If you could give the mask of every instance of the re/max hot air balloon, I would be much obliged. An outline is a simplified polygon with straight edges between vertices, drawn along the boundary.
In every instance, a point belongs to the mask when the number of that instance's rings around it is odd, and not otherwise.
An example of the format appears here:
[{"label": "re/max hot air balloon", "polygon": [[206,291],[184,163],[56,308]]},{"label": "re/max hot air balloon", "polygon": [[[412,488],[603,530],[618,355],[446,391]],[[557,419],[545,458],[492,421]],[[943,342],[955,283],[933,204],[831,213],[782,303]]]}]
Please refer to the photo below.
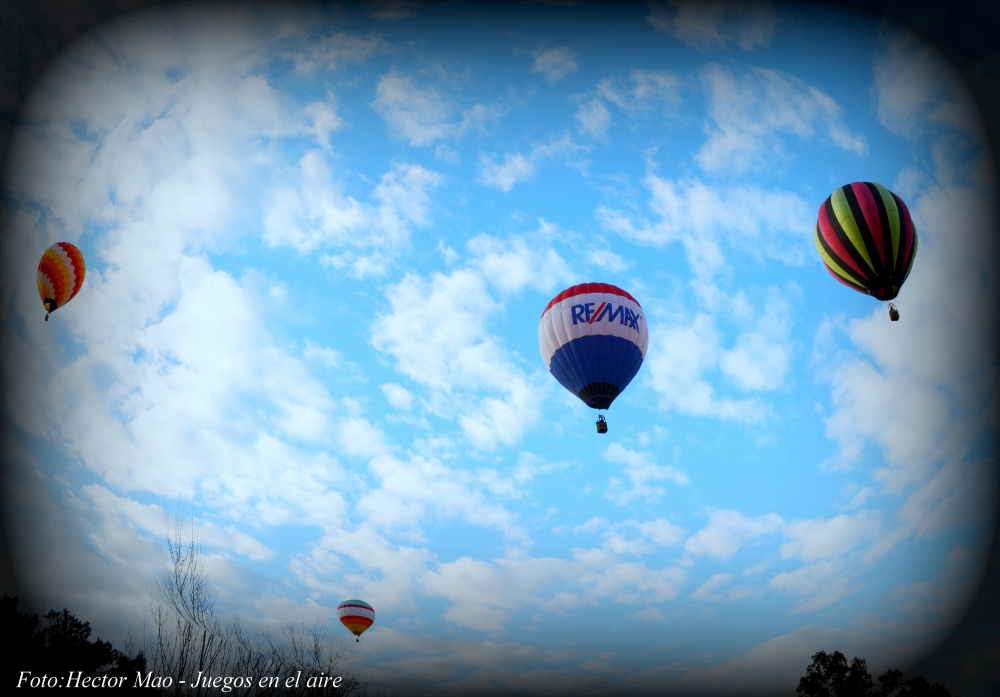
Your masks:
[{"label": "re/max hot air balloon", "polygon": [[[542,314],[538,329],[540,351],[546,366],[559,383],[594,409],[606,410],[634,377],[642,364],[648,345],[648,333],[644,314],[640,305],[629,293],[613,285],[604,283],[584,283],[564,290],[549,302]],[[607,425],[603,415],[599,415],[597,427],[599,433],[606,433]]]},{"label": "re/max hot air balloon", "polygon": [[373,623],[375,618],[375,612],[371,605],[363,601],[355,599],[345,601],[338,606],[337,610],[339,618],[342,624],[357,637],[364,633]]},{"label": "re/max hot air balloon", "polygon": [[[67,242],[58,242],[49,247],[43,254],[37,269],[36,279],[39,295],[47,312],[50,313],[69,302],[79,291],[83,283],[86,269],[83,255],[77,247]],[[44,318],[47,322],[48,313]]]},{"label": "re/max hot air balloon", "polygon": [[[855,182],[837,189],[820,207],[815,234],[815,244],[826,268],[834,278],[851,288],[884,301],[890,301],[895,298],[911,270],[918,243],[917,234],[909,212],[902,199],[877,183]],[[900,316],[894,304],[889,302],[889,314],[893,322]]]}]

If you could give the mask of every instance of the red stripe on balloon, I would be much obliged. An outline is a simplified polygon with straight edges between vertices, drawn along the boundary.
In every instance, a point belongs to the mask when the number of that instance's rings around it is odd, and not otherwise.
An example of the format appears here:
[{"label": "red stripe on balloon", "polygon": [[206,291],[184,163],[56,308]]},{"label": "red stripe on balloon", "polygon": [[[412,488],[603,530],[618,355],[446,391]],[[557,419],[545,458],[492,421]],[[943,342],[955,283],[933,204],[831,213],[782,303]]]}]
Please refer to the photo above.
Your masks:
[{"label": "red stripe on balloon", "polygon": [[373,620],[365,617],[353,615],[349,615],[340,618],[340,621],[345,625],[352,624],[365,626],[366,628],[371,626],[373,624]]},{"label": "red stripe on balloon", "polygon": [[848,287],[866,294],[869,294],[868,290],[862,286],[854,284],[846,280],[831,269],[824,261],[823,265],[830,275],[834,277],[839,282]]},{"label": "red stripe on balloon", "polygon": [[901,228],[903,232],[904,242],[902,261],[901,267],[904,273],[909,263],[913,247],[913,241],[914,233],[912,219],[909,211],[905,203],[899,196],[892,194],[901,214]]},{"label": "red stripe on balloon", "polygon": [[862,278],[868,280],[868,275],[858,267],[847,250],[841,242],[827,216],[826,206],[825,202],[819,209],[818,222],[819,228],[821,234],[835,256],[835,260],[843,266],[849,267],[853,270]]},{"label": "red stripe on balloon", "polygon": [[542,316],[554,305],[568,298],[583,294],[596,293],[605,293],[618,295],[629,299],[641,308],[637,300],[626,291],[611,284],[603,283],[584,283],[569,288],[561,292],[550,301],[543,311]]},{"label": "red stripe on balloon", "polygon": [[891,268],[891,264],[887,264],[887,257],[883,245],[883,232],[876,202],[872,196],[871,191],[864,182],[855,182],[850,185],[855,195],[884,268]]}]

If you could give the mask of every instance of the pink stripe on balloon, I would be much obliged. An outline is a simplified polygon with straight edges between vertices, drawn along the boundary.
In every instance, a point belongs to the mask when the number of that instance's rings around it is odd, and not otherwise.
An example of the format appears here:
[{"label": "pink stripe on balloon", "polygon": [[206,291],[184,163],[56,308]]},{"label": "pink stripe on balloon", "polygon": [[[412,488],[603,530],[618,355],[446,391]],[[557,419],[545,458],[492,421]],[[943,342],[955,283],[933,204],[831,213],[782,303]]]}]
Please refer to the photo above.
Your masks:
[{"label": "pink stripe on balloon", "polygon": [[877,205],[867,185],[862,182],[855,182],[850,185],[857,199],[862,213],[870,231],[883,267],[887,267],[886,255],[883,244],[883,233]]},{"label": "pink stripe on balloon", "polygon": [[900,197],[893,194],[894,199],[900,211],[900,220],[901,230],[903,237],[902,263],[901,265],[904,272],[905,272],[913,246],[913,240],[914,234],[912,221],[910,213],[905,203]]},{"label": "pink stripe on balloon", "polygon": [[818,218],[818,222],[820,233],[827,244],[834,253],[837,262],[849,267],[857,273],[864,279],[867,279],[867,274],[858,267],[849,253],[840,240],[827,216],[826,205],[824,201],[820,208]]}]

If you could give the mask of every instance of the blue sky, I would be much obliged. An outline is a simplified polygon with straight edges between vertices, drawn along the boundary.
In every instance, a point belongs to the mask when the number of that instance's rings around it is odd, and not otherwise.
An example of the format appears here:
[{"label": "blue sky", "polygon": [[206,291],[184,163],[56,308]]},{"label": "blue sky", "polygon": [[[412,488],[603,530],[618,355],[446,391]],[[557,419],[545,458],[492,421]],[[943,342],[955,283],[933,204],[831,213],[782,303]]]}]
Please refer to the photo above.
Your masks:
[{"label": "blue sky", "polygon": [[[968,93],[933,48],[890,23],[829,9],[742,4],[689,5],[458,7],[394,3],[359,6],[150,11],[100,26],[65,49],[28,96],[4,185],[6,433],[23,522],[19,570],[40,599],[112,627],[141,622],[151,586],[164,567],[167,515],[196,516],[214,590],[222,603],[262,629],[318,620],[338,632],[335,607],[350,596],[369,601],[378,617],[350,659],[377,681],[427,691],[559,686],[576,692],[672,686],[719,691],[792,683],[820,648],[862,655],[880,669],[906,661],[945,635],[980,578],[995,518],[988,487],[995,481],[996,324],[996,185],[981,123]],[[595,413],[548,376],[538,353],[537,320],[552,295],[585,280],[628,289],[646,311],[651,343],[641,372],[608,412],[609,434],[594,433]],[[880,182],[908,202],[921,242],[913,270],[897,301],[902,319],[890,324],[884,305],[837,284],[824,270],[812,242],[816,211],[835,187],[858,180]],[[88,261],[87,279],[78,297],[45,322],[32,277],[42,250],[59,239],[77,243]]]}]

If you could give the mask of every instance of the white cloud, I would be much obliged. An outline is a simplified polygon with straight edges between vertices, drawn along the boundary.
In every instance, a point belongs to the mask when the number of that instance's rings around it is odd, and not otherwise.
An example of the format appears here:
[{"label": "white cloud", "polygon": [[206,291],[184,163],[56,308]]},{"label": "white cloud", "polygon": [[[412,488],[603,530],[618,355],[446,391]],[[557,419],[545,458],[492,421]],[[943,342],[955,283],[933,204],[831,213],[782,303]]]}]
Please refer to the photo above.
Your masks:
[{"label": "white cloud", "polygon": [[604,519],[597,516],[592,517],[582,524],[573,527],[573,533],[587,533],[591,534],[596,532],[607,525],[608,522]]},{"label": "white cloud", "polygon": [[621,272],[630,268],[631,264],[620,256],[609,249],[604,249],[592,248],[587,253],[587,259],[588,263],[613,273]]},{"label": "white cloud", "polygon": [[[538,279],[523,271],[541,264],[560,269],[565,264],[550,252],[538,254],[527,245],[513,244],[513,256],[497,247],[494,240],[483,236],[471,246],[483,256],[475,258],[468,268],[458,269],[447,275],[434,273],[429,280],[410,274],[387,290],[391,310],[374,321],[371,337],[373,346],[394,359],[398,371],[431,391],[426,407],[438,416],[457,420],[468,438],[477,448],[488,449],[517,442],[538,414],[537,377],[527,375],[517,367],[498,338],[487,331],[485,318],[503,308],[489,293],[488,279],[494,278],[500,289],[508,292],[518,291],[522,284],[551,283],[551,279]],[[508,277],[499,272],[518,268],[519,275]]]},{"label": "white cloud", "polygon": [[524,532],[515,522],[515,516],[498,504],[488,503],[481,490],[482,486],[473,473],[449,467],[437,461],[415,455],[405,462],[393,456],[383,455],[372,459],[369,464],[370,473],[379,481],[379,486],[367,492],[358,502],[356,508],[373,525],[391,530],[399,528],[413,530],[429,514],[444,520],[459,517],[471,524],[498,529],[513,537],[524,537]]},{"label": "white cloud", "polygon": [[516,183],[530,179],[534,172],[534,161],[519,153],[506,153],[503,164],[498,164],[485,155],[481,155],[481,166],[482,170],[480,179],[485,184],[499,188],[506,192],[510,190]]},{"label": "white cloud", "polygon": [[627,522],[634,525],[642,534],[646,538],[655,545],[664,547],[671,546],[677,543],[686,535],[686,531],[682,528],[665,519],[657,519],[649,521],[641,522],[642,523],[627,521]]},{"label": "white cloud", "polygon": [[410,225],[425,226],[430,222],[430,198],[428,192],[440,183],[441,175],[412,164],[397,164],[383,176],[372,194],[375,204],[367,205],[345,195],[331,173],[323,153],[311,150],[299,161],[298,170],[289,174],[287,183],[278,184],[271,192],[265,205],[264,241],[272,247],[286,245],[304,253],[327,248],[344,249],[339,256],[325,257],[324,261],[340,268],[350,264],[353,275],[360,278],[384,273],[393,256],[409,242]]},{"label": "white cloud", "polygon": [[654,27],[669,32],[686,44],[701,51],[734,43],[748,51],[769,44],[778,22],[774,9],[770,4],[761,2],[718,1],[702,2],[672,2],[650,2],[650,15],[646,18]]},{"label": "white cloud", "polygon": [[403,387],[397,384],[390,383],[381,385],[382,391],[390,405],[397,409],[408,411],[411,409],[413,401],[413,395]]},{"label": "white cloud", "polygon": [[596,87],[596,93],[602,99],[614,104],[628,113],[633,113],[651,110],[658,106],[662,108],[676,106],[680,101],[680,81],[676,74],[664,71],[649,71],[634,69],[629,74],[631,85],[619,80],[608,78],[600,81]]},{"label": "white cloud", "polygon": [[680,102],[679,89],[679,79],[672,73],[661,71],[647,71],[636,69],[630,72],[631,85],[625,81],[612,78],[603,79],[597,84],[593,93],[585,98],[575,116],[580,131],[604,139],[611,124],[611,114],[604,102],[615,105],[629,116],[634,117],[646,112],[651,112],[658,107],[662,110],[675,106]]},{"label": "white cloud", "polygon": [[327,346],[319,346],[312,341],[306,340],[305,347],[302,352],[303,357],[310,361],[314,361],[322,363],[331,368],[335,368],[340,366],[342,362],[342,356],[339,351],[334,350]]},{"label": "white cloud", "polygon": [[958,76],[941,53],[930,43],[901,27],[884,25],[880,31],[879,41],[873,68],[878,119],[887,127],[896,132],[915,139],[927,135],[937,126],[949,127],[975,135],[980,140],[984,139],[983,126],[973,99],[962,78]]},{"label": "white cloud", "polygon": [[375,35],[365,39],[343,32],[338,32],[326,38],[310,44],[308,50],[292,53],[296,70],[306,74],[313,74],[319,67],[329,70],[335,70],[348,63],[363,63],[374,52],[385,47],[384,41]]},{"label": "white cloud", "polygon": [[773,513],[754,518],[749,517],[738,511],[732,510],[719,510],[712,513],[705,528],[692,535],[685,543],[684,550],[690,554],[697,556],[703,555],[724,559],[728,559],[735,555],[743,543],[774,533],[780,529],[785,523],[781,517]]},{"label": "white cloud", "polygon": [[[353,531],[330,531],[308,555],[298,557],[293,564],[294,573],[310,587],[339,596],[361,592],[375,606],[393,610],[413,605],[416,593],[447,599],[451,604],[442,617],[453,624],[496,635],[503,633],[510,618],[532,608],[557,613],[610,600],[617,604],[654,604],[675,598],[687,575],[678,567],[652,568],[640,562],[623,561],[622,557],[651,551],[643,540],[626,540],[615,532],[607,533],[601,548],[574,549],[572,558],[532,557],[512,548],[504,556],[487,561],[466,556],[439,564],[426,549],[391,545],[367,521]],[[378,503],[378,510],[393,519],[372,520],[379,526],[399,524],[408,515],[414,519],[429,512],[439,515],[460,515],[474,524],[503,527],[503,517],[490,520],[490,515],[503,509],[484,507],[464,472],[439,470],[440,464],[415,459],[405,465],[383,461],[378,468],[387,466],[398,480],[391,484],[392,493]],[[679,534],[667,520],[643,522],[627,521],[618,528],[640,530],[644,538],[674,545]],[[427,511],[413,512],[414,505],[427,507]],[[356,573],[345,561],[350,560],[358,567]],[[438,472],[427,478],[431,469]]]},{"label": "white cloud", "polygon": [[[305,136],[323,137],[338,125],[331,97],[293,113],[287,100],[255,68],[269,31],[229,16],[225,42],[218,42],[214,23],[227,15],[185,14],[167,30],[111,29],[100,39],[77,42],[64,66],[50,76],[49,90],[63,84],[74,94],[40,94],[33,107],[47,112],[47,126],[20,143],[48,142],[33,160],[41,169],[14,182],[15,189],[53,211],[49,220],[72,220],[68,231],[90,222],[105,229],[88,261],[86,291],[59,320],[81,348],[70,362],[36,349],[52,340],[4,345],[22,351],[22,365],[53,361],[40,370],[34,397],[22,402],[27,415],[40,409],[59,430],[64,446],[118,503],[125,518],[150,530],[149,509],[124,497],[142,491],[210,508],[216,517],[204,526],[213,543],[255,559],[270,553],[234,526],[331,525],[347,512],[341,492],[358,485],[327,452],[375,454],[388,448],[384,434],[356,412],[335,423],[332,415],[346,407],[310,370],[318,366],[337,367],[338,353],[306,341],[306,349],[283,345],[269,332],[268,314],[287,310],[281,288],[251,269],[239,280],[211,266],[208,254],[224,251],[258,214],[253,205],[240,204],[239,193],[251,199],[261,191],[256,175],[274,170],[273,153],[262,142]],[[48,180],[46,156],[60,162],[71,177]],[[187,43],[172,33],[193,19],[203,22]],[[37,316],[37,301],[20,295],[14,303],[25,316]],[[22,235],[30,236],[40,220],[18,217]],[[27,246],[19,250],[37,263],[38,251]],[[172,81],[166,73],[177,67],[185,79]],[[91,135],[77,139],[69,124]],[[69,404],[90,404],[86,409],[66,409]]]},{"label": "white cloud", "polygon": [[842,515],[827,519],[792,520],[784,527],[783,534],[791,540],[780,547],[780,553],[783,558],[797,557],[806,562],[839,557],[843,556],[855,550],[862,541],[880,537],[882,532],[878,517],[869,513],[860,513],[853,516]]},{"label": "white cloud", "polygon": [[295,577],[309,588],[336,598],[362,596],[378,609],[393,610],[413,610],[414,598],[421,590],[420,578],[434,561],[433,555],[427,548],[392,544],[370,523],[364,522],[355,529],[346,529],[330,526],[319,541],[312,545],[308,552],[296,556],[288,566]]},{"label": "white cloud", "polygon": [[861,585],[854,582],[859,573],[860,569],[849,560],[841,558],[815,562],[790,572],[782,572],[774,576],[768,583],[773,588],[799,596],[803,599],[793,608],[793,612],[807,612],[827,607],[860,589]]},{"label": "white cloud", "polygon": [[600,99],[594,98],[581,105],[575,115],[580,131],[602,138],[606,135],[611,123],[611,115]]},{"label": "white cloud", "polygon": [[643,183],[650,190],[649,209],[657,216],[655,223],[642,218],[637,221],[622,211],[600,205],[595,214],[603,228],[639,244],[664,246],[678,240],[684,246],[688,262],[697,280],[708,284],[726,266],[722,245],[723,241],[749,253],[793,264],[801,264],[815,254],[810,236],[815,223],[811,206],[797,194],[754,186],[710,187],[700,180],[674,181],[647,174]]},{"label": "white cloud", "polygon": [[737,400],[716,396],[715,390],[703,376],[718,365],[723,355],[719,345],[720,337],[712,319],[706,315],[700,314],[693,318],[689,324],[653,325],[650,332],[650,348],[645,361],[653,389],[661,396],[661,407],[689,414],[750,423],[761,421],[768,413],[767,406],[754,399]]},{"label": "white cloud", "polygon": [[572,141],[568,134],[559,139],[546,143],[537,143],[533,145],[530,153],[526,156],[519,152],[505,154],[503,163],[499,164],[485,154],[480,155],[480,181],[486,185],[495,187],[507,192],[517,183],[531,178],[534,174],[536,166],[545,160],[568,155],[580,149]]},{"label": "white cloud", "polygon": [[555,83],[571,73],[576,71],[578,66],[575,61],[576,53],[568,47],[556,47],[544,51],[540,50],[534,53],[535,58],[530,72],[542,74],[548,82]]},{"label": "white cloud", "polygon": [[690,596],[694,599],[713,602],[717,602],[725,599],[725,596],[716,592],[722,587],[729,584],[734,578],[733,574],[729,573],[718,573],[713,576],[701,584]]},{"label": "white cloud", "polygon": [[432,86],[421,88],[413,84],[412,78],[389,73],[381,78],[376,89],[375,110],[385,119],[396,136],[407,140],[414,146],[426,145],[451,135],[454,127],[449,123],[450,110]]},{"label": "white cloud", "polygon": [[307,106],[303,112],[313,119],[312,131],[321,147],[326,150],[331,150],[329,139],[330,133],[342,127],[342,122],[335,109],[335,99],[333,95],[329,94],[326,102],[316,102]]},{"label": "white cloud", "polygon": [[467,243],[467,247],[475,256],[472,264],[492,286],[506,294],[515,293],[525,288],[547,292],[572,281],[574,274],[565,260],[551,247],[543,247],[529,237],[513,236],[504,240],[481,233]]},{"label": "white cloud", "polygon": [[731,69],[712,63],[701,70],[701,81],[710,98],[709,114],[714,124],[709,130],[709,139],[695,155],[697,163],[708,173],[737,173],[768,168],[787,157],[777,134],[786,133],[802,138],[812,138],[817,129],[822,129],[833,144],[861,156],[867,154],[867,146],[863,138],[851,133],[841,119],[839,106],[828,95],[792,76],[777,71],[757,68],[735,77]]},{"label": "white cloud", "polygon": [[421,86],[416,83],[413,77],[390,73],[380,77],[376,90],[376,97],[371,106],[386,122],[392,135],[407,141],[413,146],[427,146],[441,140],[460,137],[470,129],[500,117],[504,111],[501,107],[477,103],[462,112],[460,121],[452,120],[456,107],[448,100],[441,96],[434,85]]},{"label": "white cloud", "polygon": [[[81,493],[90,500],[100,515],[114,518],[113,523],[124,523],[130,526],[134,526],[157,538],[161,539],[172,533],[167,524],[168,514],[162,507],[154,504],[141,504],[131,499],[117,496],[107,489],[98,485],[86,485],[81,488]],[[274,551],[232,525],[220,526],[209,520],[201,520],[191,522],[197,527],[199,544],[234,552],[256,561],[268,560],[274,556]]]},{"label": "white cloud", "polygon": [[557,559],[515,557],[496,560],[492,563],[464,557],[453,562],[444,564],[423,577],[428,591],[445,597],[454,604],[443,615],[446,620],[458,625],[495,634],[501,632],[507,619],[516,611],[523,611],[524,606],[538,606],[541,592],[554,585],[573,582],[573,566],[565,560]]},{"label": "white cloud", "polygon": [[791,363],[789,336],[791,326],[789,302],[773,291],[765,304],[764,312],[753,328],[738,335],[734,349],[722,351],[719,361],[720,370],[742,390],[772,390],[782,385]]},{"label": "white cloud", "polygon": [[651,461],[647,455],[625,448],[618,443],[613,443],[605,449],[604,456],[609,461],[623,466],[625,475],[631,483],[631,488],[626,489],[616,477],[609,480],[607,496],[620,505],[626,505],[637,498],[651,499],[662,495],[667,492],[663,487],[651,484],[652,482],[671,481],[678,485],[685,485],[689,483],[688,477],[671,466],[658,465]]}]

